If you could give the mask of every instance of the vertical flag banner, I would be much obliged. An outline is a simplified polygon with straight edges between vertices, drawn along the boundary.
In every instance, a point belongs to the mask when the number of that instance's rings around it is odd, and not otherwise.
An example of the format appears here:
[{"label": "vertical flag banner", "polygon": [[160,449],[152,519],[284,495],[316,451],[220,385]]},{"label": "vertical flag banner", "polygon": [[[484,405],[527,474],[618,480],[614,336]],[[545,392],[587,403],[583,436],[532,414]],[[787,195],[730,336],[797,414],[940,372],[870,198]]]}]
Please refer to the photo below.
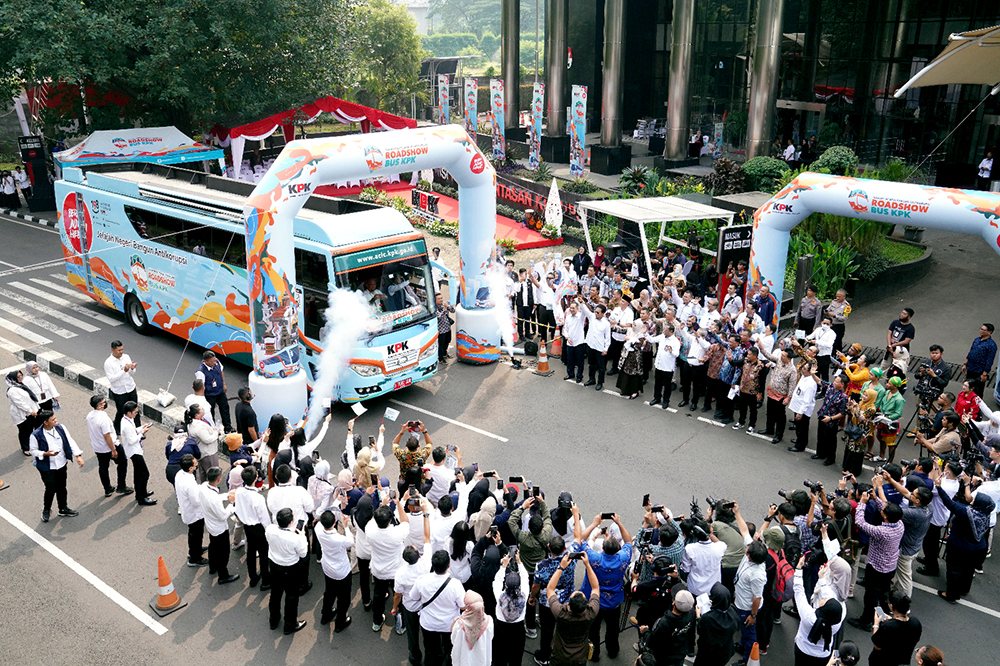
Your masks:
[{"label": "vertical flag banner", "polygon": [[540,142],[542,130],[542,118],[544,106],[545,83],[535,83],[533,87],[533,92],[531,112],[531,121],[529,125],[529,141],[530,145],[529,160],[529,167],[532,169],[538,169],[540,162]]},{"label": "vertical flag banner", "polygon": [[715,123],[714,128],[714,136],[713,141],[715,145],[715,149],[713,155],[714,158],[718,158],[722,156],[724,128],[724,123]]},{"label": "vertical flag banner", "polygon": [[438,77],[438,118],[439,124],[448,124],[450,115],[449,102],[449,82],[450,76],[447,74],[440,74]]},{"label": "vertical flag banner", "polygon": [[475,144],[477,138],[478,122],[478,83],[476,79],[472,78],[467,78],[464,82],[465,106],[465,128]]},{"label": "vertical flag banner", "polygon": [[587,86],[572,85],[571,107],[572,111],[571,115],[570,152],[570,160],[571,174],[576,177],[584,176],[585,152],[586,114],[587,100]]},{"label": "vertical flag banner", "polygon": [[493,155],[494,159],[503,160],[506,158],[505,143],[505,126],[504,81],[501,79],[491,79],[490,83],[491,95],[491,119],[493,131]]}]

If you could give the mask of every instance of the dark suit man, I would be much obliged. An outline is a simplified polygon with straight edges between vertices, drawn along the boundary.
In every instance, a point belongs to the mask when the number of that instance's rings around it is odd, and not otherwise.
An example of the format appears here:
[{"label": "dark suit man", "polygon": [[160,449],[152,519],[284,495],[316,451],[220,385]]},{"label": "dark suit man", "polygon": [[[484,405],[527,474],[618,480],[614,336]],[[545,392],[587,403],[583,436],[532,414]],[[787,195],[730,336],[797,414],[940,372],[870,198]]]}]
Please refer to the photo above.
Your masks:
[{"label": "dark suit man", "polygon": [[532,284],[527,278],[527,270],[523,268],[519,270],[514,297],[516,306],[518,338],[522,341],[533,337],[535,332],[535,312],[534,289]]}]

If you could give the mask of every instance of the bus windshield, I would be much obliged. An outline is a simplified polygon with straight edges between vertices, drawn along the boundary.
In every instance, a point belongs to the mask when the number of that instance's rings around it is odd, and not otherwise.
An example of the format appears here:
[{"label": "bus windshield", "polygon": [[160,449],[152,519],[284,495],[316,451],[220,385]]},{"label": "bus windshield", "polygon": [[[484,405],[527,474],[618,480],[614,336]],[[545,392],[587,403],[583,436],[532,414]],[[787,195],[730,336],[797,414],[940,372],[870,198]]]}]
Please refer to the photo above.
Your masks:
[{"label": "bus windshield", "polygon": [[433,281],[424,243],[420,241],[409,241],[389,246],[383,246],[349,254],[335,256],[334,261],[338,286],[358,293],[371,307],[373,315],[368,330],[374,334],[383,334],[432,317],[435,312]]}]

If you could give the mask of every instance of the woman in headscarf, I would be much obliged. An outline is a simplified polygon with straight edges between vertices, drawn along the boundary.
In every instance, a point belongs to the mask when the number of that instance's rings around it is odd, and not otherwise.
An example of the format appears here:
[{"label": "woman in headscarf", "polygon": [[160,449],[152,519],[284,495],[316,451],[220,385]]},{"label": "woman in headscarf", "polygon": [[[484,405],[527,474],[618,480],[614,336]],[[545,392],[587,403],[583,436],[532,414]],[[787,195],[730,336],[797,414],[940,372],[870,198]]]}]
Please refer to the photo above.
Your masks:
[{"label": "woman in headscarf", "polygon": [[574,519],[572,513],[572,495],[568,492],[564,491],[559,494],[556,508],[550,511],[550,517],[552,522],[553,532],[563,538],[567,542],[573,541],[574,525]]},{"label": "woman in headscarf", "polygon": [[463,611],[459,617],[454,620],[451,631],[452,652],[451,659],[453,666],[492,666],[492,644],[494,633],[493,619],[485,613],[483,596],[472,590],[465,593]]},{"label": "woman in headscarf", "polygon": [[592,263],[595,269],[595,273],[600,277],[601,270],[605,260],[605,250],[603,246],[598,246],[595,250],[594,256],[592,259]]},{"label": "woman in headscarf", "polygon": [[357,487],[355,478],[351,470],[344,469],[338,473],[334,499],[340,500],[341,511],[346,515],[351,516],[357,503],[365,493]]},{"label": "woman in headscarf", "polygon": [[622,396],[626,396],[630,399],[635,399],[642,386],[643,367],[641,350],[645,336],[645,327],[642,321],[635,321],[630,328],[626,329],[615,328],[618,333],[624,332],[626,337],[619,364],[619,374],[616,384],[620,391]]},{"label": "woman in headscarf", "polygon": [[378,477],[385,460],[374,461],[372,449],[364,446],[358,454],[353,467],[354,475],[360,487],[366,489],[372,485],[372,477]]},{"label": "woman in headscarf", "polygon": [[793,579],[793,587],[796,604],[800,617],[800,621],[794,643],[794,666],[825,666],[834,648],[834,638],[840,629],[846,617],[846,606],[840,601],[833,597],[821,599],[817,607],[813,607],[806,596],[803,581],[803,567],[806,559],[803,555],[799,560]]},{"label": "woman in headscarf", "polygon": [[852,572],[850,564],[838,555],[834,557],[825,564],[820,567],[818,574],[818,580],[811,596],[811,603],[815,608],[822,600],[832,597],[846,603],[850,592]]},{"label": "woman in headscarf", "polygon": [[[467,513],[468,518],[479,511],[486,498],[492,496],[490,485],[491,479],[482,478],[474,485],[469,494]],[[475,473],[475,468],[472,468],[473,476]],[[467,477],[467,483],[470,481]]]},{"label": "woman in headscarf", "polygon": [[493,642],[494,666],[520,666],[524,652],[525,640],[525,620],[529,588],[528,574],[517,553],[515,553],[515,561],[511,561],[510,554],[504,557],[492,583],[492,590],[496,600],[496,622]]},{"label": "woman in headscarf", "polygon": [[491,526],[496,516],[497,504],[496,498],[491,495],[484,499],[478,511],[474,512],[470,517],[469,522],[470,527],[473,531],[473,538],[477,541],[487,535]]},{"label": "woman in headscarf", "polygon": [[197,470],[199,483],[203,481],[209,468],[219,466],[218,453],[221,436],[220,431],[211,425],[205,417],[205,411],[201,404],[193,403],[185,413],[185,423],[187,427],[188,434],[194,439],[202,453]]},{"label": "woman in headscarf", "polygon": [[309,486],[309,482],[314,473],[314,463],[312,457],[304,457],[299,461],[298,472],[298,476],[296,480],[297,485],[308,490]]},{"label": "woman in headscarf", "polygon": [[719,581],[714,584],[709,593],[712,608],[700,617],[697,624],[698,645],[697,656],[694,662],[695,666],[725,666],[734,653],[734,635],[740,631],[740,622],[736,609],[732,607],[732,599],[730,591]]},{"label": "woman in headscarf", "polygon": [[168,441],[165,448],[165,454],[167,461],[165,472],[168,481],[173,486],[175,477],[180,468],[180,459],[186,454],[191,454],[197,461],[201,456],[201,452],[194,439],[189,436],[184,426],[179,425],[174,428],[174,434]]},{"label": "woman in headscarf", "polygon": [[38,405],[40,410],[52,410],[58,403],[57,399],[60,395],[47,373],[41,371],[39,364],[33,360],[26,363],[23,379],[24,385],[31,389],[38,400]]},{"label": "woman in headscarf", "polygon": [[460,521],[453,526],[450,537],[446,540],[446,548],[450,557],[449,575],[461,582],[466,589],[471,588],[471,557],[474,543],[471,528],[464,521]]},{"label": "woman in headscarf", "polygon": [[270,418],[268,427],[264,434],[264,441],[270,451],[267,462],[268,487],[274,487],[273,471],[275,466],[273,462],[276,455],[287,434],[287,423],[285,419],[281,414],[276,413]]},{"label": "woman in headscarf", "polygon": [[[352,469],[356,471],[357,460],[363,450],[361,435],[353,433],[354,419],[348,422],[348,432],[345,444],[345,452],[342,458],[346,469]],[[384,445],[384,423],[379,427],[379,433],[377,439],[370,436],[368,446],[370,450],[370,463],[378,468],[376,473],[384,467],[385,462],[382,452]]]},{"label": "woman in headscarf", "polygon": [[938,489],[938,496],[952,515],[951,525],[946,548],[946,590],[938,591],[938,595],[953,605],[970,591],[975,569],[982,567],[988,550],[987,537],[991,516],[995,510],[995,503],[987,494],[978,491],[973,497],[970,487],[970,477],[964,473],[959,479],[959,487],[954,497],[964,497],[966,503],[961,503],[941,490],[941,471],[936,465],[930,475]]},{"label": "woman in headscarf", "polygon": [[372,602],[371,596],[370,575],[371,549],[364,529],[373,516],[374,510],[372,494],[366,492],[358,501],[351,516],[351,521],[355,534],[355,543],[354,552],[356,556],[359,576],[359,585],[364,611],[370,610]]},{"label": "woman in headscarf", "polygon": [[308,489],[314,503],[315,508],[314,515],[320,515],[327,510],[333,510],[332,501],[334,495],[335,487],[331,483],[329,479],[331,470],[329,462],[325,460],[321,460],[314,465],[313,474],[308,481]]},{"label": "woman in headscarf", "polygon": [[495,538],[488,534],[477,541],[470,560],[472,576],[473,589],[481,594],[488,614],[494,615],[496,608],[496,597],[493,591],[493,581],[501,567],[502,557],[506,555],[508,551],[497,532]]},{"label": "woman in headscarf", "polygon": [[866,451],[872,444],[873,419],[876,412],[875,406],[877,394],[874,389],[870,388],[864,391],[860,404],[849,400],[848,407],[848,422],[856,426],[857,430],[851,429],[855,436],[847,436],[843,461],[842,470],[860,477]]},{"label": "woman in headscarf", "polygon": [[886,382],[893,377],[898,377],[902,380],[899,388],[900,394],[905,394],[907,386],[907,372],[910,361],[910,356],[909,351],[902,347],[896,347],[893,352],[892,360],[887,369],[885,374]]},{"label": "woman in headscarf", "polygon": [[22,452],[26,456],[30,456],[30,435],[36,425],[39,408],[37,396],[22,382],[23,375],[21,371],[15,370],[6,374],[7,396],[11,404],[10,409],[10,415],[18,430],[18,437]]}]

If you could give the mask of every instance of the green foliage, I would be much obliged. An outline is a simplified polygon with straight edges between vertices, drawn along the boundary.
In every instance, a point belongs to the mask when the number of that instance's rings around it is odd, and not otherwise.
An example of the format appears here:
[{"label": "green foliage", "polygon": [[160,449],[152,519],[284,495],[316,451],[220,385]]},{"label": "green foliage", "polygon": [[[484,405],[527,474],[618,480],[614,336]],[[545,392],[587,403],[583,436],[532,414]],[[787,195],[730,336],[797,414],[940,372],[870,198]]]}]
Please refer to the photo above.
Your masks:
[{"label": "green foliage", "polygon": [[885,237],[882,242],[882,254],[895,264],[911,261],[921,258],[925,252],[925,248],[907,243],[897,242]]},{"label": "green foliage", "polygon": [[715,161],[713,173],[704,178],[704,187],[716,196],[721,196],[745,192],[745,175],[740,165],[726,158],[720,158]]},{"label": "green foliage", "polygon": [[[666,225],[663,235],[686,242],[688,232],[694,231],[704,237],[700,246],[714,251],[718,246],[719,232],[716,220],[695,220],[693,221],[677,221]],[[654,223],[655,229],[652,235],[652,239],[656,239],[659,232],[659,223]],[[650,250],[654,249],[658,246],[652,243]],[[647,226],[647,238],[650,239],[649,230]],[[673,244],[667,242],[668,246]]]},{"label": "green foliage", "polygon": [[500,38],[499,36],[489,32],[484,32],[479,42],[479,47],[482,53],[486,55],[489,60],[493,60],[498,54],[500,47]]},{"label": "green foliage", "polygon": [[745,143],[748,125],[748,115],[746,111],[740,110],[735,110],[728,115],[724,126],[724,142],[736,146],[741,146]]},{"label": "green foliage", "polygon": [[374,203],[382,192],[375,187],[365,187],[358,196],[358,199],[363,202]]},{"label": "green foliage", "polygon": [[524,218],[524,214],[523,210],[504,204],[497,203],[496,206],[496,212],[497,214],[511,219],[517,222],[523,222]]},{"label": "green foliage", "polygon": [[578,177],[572,181],[561,186],[562,191],[578,194],[591,194],[599,191],[598,186],[584,177]]},{"label": "green foliage", "polygon": [[[488,58],[484,56],[470,58],[463,61],[463,66],[467,71],[470,69],[477,69],[484,66],[487,62]],[[457,55],[462,56],[479,56],[483,54],[478,47],[469,46],[460,49]]]},{"label": "green foliage", "polygon": [[855,261],[857,254],[849,248],[841,246],[830,240],[818,241],[806,234],[796,234],[790,238],[788,260],[786,267],[786,283],[789,271],[792,275],[793,283],[797,257],[813,254],[813,272],[809,281],[817,286],[819,298],[824,299],[832,298],[838,289],[842,288],[858,269],[858,265]]},{"label": "green foliage", "polygon": [[546,224],[539,233],[545,238],[548,239],[554,239],[562,237],[559,230],[555,225]]},{"label": "green foliage", "polygon": [[837,244],[848,248],[858,254],[866,256],[876,254],[881,250],[883,240],[888,230],[888,225],[878,222],[845,217],[822,213],[814,213],[808,217],[794,229],[793,235],[806,235],[818,240],[829,240]]},{"label": "green foliage", "polygon": [[845,146],[832,146],[825,151],[811,166],[811,170],[829,173],[837,175],[846,175],[853,171],[857,166],[859,162],[857,155],[849,148]]},{"label": "green foliage", "polygon": [[622,188],[623,192],[631,196],[640,196],[643,190],[647,185],[647,181],[651,174],[655,174],[652,170],[647,167],[640,165],[625,167],[619,179],[619,184]]},{"label": "green foliage", "polygon": [[784,161],[764,156],[760,156],[743,163],[742,170],[746,180],[746,186],[752,190],[757,190],[773,194],[778,190],[780,181],[791,171]]},{"label": "green foliage", "polygon": [[551,183],[553,176],[551,169],[547,163],[540,160],[538,168],[534,171],[534,180],[537,182],[546,182]]},{"label": "green foliage", "polygon": [[596,248],[597,246],[606,245],[615,241],[618,234],[618,218],[607,215],[602,215],[598,221],[591,222],[588,228],[592,244]]},{"label": "green foliage", "polygon": [[[535,60],[535,41],[532,37],[531,39],[521,39],[519,45],[519,60],[526,73],[533,73]],[[538,60],[540,80],[542,80],[541,74],[544,69],[544,35],[541,35],[538,45]]]},{"label": "green foliage", "polygon": [[[485,69],[483,75],[487,77],[495,77],[499,75],[499,72],[495,66],[491,65]],[[482,108],[482,105],[479,106]]]},{"label": "green foliage", "polygon": [[472,54],[480,53],[480,40],[476,35],[469,32],[456,32],[454,33],[438,33],[420,36],[421,47],[436,57],[448,57],[462,55],[461,50],[472,49]]},{"label": "green foliage", "polygon": [[[498,0],[430,0],[429,16],[437,26],[447,26],[448,31],[471,31],[477,35],[500,34],[501,22],[501,8]],[[520,34],[534,34],[536,3],[532,0],[520,0]],[[541,8],[544,12],[544,3]]]},{"label": "green foliage", "polygon": [[[356,21],[358,0],[216,0],[210,6],[190,0],[159,0],[155,3],[64,0],[0,3],[0,81],[14,74],[29,81],[90,82],[100,91],[126,94],[132,101],[123,112],[112,104],[91,114],[91,127],[81,128],[82,132],[126,126],[140,120],[145,126],[174,125],[187,132],[212,125],[258,119],[325,94],[341,94],[355,85],[364,70]],[[52,129],[59,119],[48,117],[43,124]],[[71,109],[70,117],[77,118],[81,109]]]},{"label": "green foliage", "polygon": [[437,182],[435,182],[430,186],[435,192],[439,193],[457,200],[458,198],[458,189],[450,187]]},{"label": "green foliage", "polygon": [[878,254],[871,256],[867,256],[859,258],[859,267],[853,276],[860,281],[870,281],[875,279],[882,273],[896,263],[884,254]]},{"label": "green foliage", "polygon": [[672,196],[678,196],[683,194],[696,193],[704,193],[705,189],[703,184],[700,179],[688,176],[684,176],[676,179],[656,177],[655,181],[651,178],[649,184],[651,187],[646,188],[644,196],[653,196],[657,197]]},{"label": "green foliage", "polygon": [[497,240],[497,244],[501,247],[508,252],[512,252],[516,250],[517,240],[513,238],[505,238]]},{"label": "green foliage", "polygon": [[416,94],[418,102],[425,102],[429,99],[426,82],[419,80],[420,63],[425,54],[420,45],[420,39],[416,32],[416,23],[403,6],[394,4],[388,0],[367,0],[358,9],[358,26],[360,33],[360,49],[365,55],[365,66],[357,96],[361,102],[389,112],[408,115],[411,109],[412,95]]}]

